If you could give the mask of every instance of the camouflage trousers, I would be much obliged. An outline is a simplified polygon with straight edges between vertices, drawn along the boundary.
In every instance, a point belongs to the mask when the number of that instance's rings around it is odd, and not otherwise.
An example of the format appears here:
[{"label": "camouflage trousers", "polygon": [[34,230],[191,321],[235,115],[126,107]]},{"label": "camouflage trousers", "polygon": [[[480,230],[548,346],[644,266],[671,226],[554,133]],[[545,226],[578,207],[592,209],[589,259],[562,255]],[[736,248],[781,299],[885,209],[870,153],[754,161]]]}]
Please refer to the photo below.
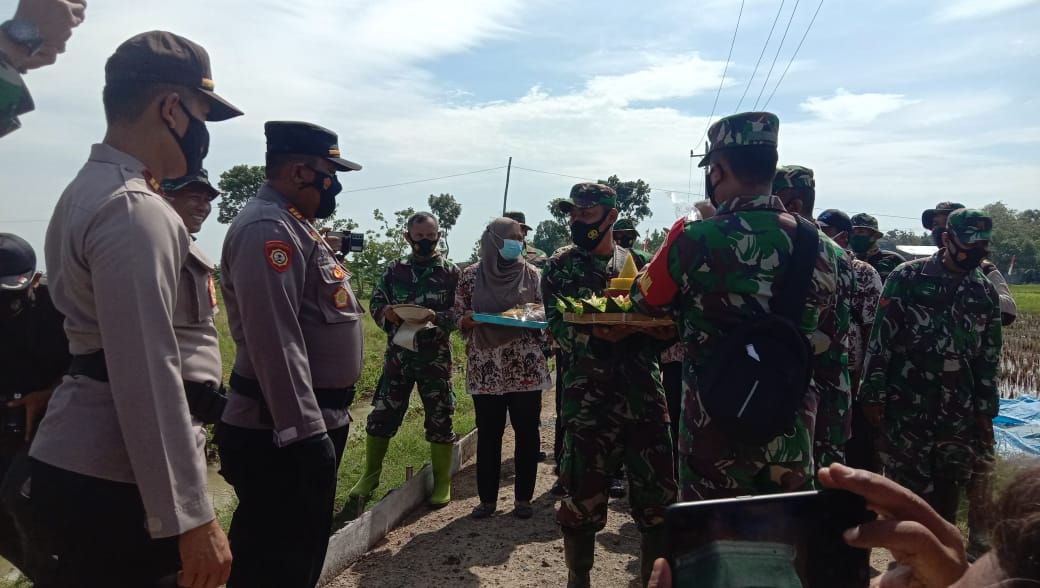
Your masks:
[{"label": "camouflage trousers", "polygon": [[931,494],[935,480],[951,481],[960,486],[966,486],[974,469],[981,469],[987,460],[975,454],[979,443],[971,434],[938,434],[930,425],[919,422],[887,422],[882,425],[883,431],[880,454],[884,469],[885,476],[902,485],[919,495]]},{"label": "camouflage trousers", "polygon": [[834,463],[845,463],[845,447],[851,435],[852,416],[850,392],[832,388],[819,390],[820,399],[815,427],[814,440],[814,460],[817,469],[828,466]]},{"label": "camouflage trousers", "polygon": [[669,426],[667,422],[639,422],[611,415],[604,415],[599,422],[565,422],[562,458],[560,464],[560,480],[570,493],[562,501],[555,518],[565,530],[577,532],[598,532],[606,525],[609,480],[623,463],[629,484],[631,514],[640,531],[663,524],[665,509],[676,501],[677,491]]},{"label": "camouflage trousers", "polygon": [[388,349],[385,355],[384,368],[372,401],[373,410],[368,417],[366,430],[369,435],[390,438],[396,434],[408,409],[411,392],[416,385],[424,408],[426,439],[432,443],[453,443],[456,439],[453,424],[456,400],[452,384],[452,366],[450,348],[438,349],[435,356],[417,354],[394,348]]},{"label": "camouflage trousers", "polygon": [[710,420],[701,405],[695,381],[685,380],[679,439],[679,481],[682,501],[730,498],[740,496],[792,492],[814,489],[813,470],[813,434],[816,428],[816,416],[819,404],[817,392],[811,387],[804,399],[800,417],[783,433],[765,444],[752,444],[736,440],[732,433]]}]

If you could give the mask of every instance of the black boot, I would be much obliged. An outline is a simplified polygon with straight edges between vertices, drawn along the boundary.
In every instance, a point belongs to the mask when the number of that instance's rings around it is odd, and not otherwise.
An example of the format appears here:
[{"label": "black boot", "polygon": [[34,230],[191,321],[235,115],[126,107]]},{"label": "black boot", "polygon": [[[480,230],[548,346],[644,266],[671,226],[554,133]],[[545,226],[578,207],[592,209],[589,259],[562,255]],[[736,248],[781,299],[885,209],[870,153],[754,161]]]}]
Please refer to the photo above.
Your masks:
[{"label": "black boot", "polygon": [[960,488],[955,481],[944,479],[935,479],[933,482],[933,490],[926,498],[927,502],[931,505],[942,518],[953,525],[957,525],[957,515],[960,497]]},{"label": "black boot", "polygon": [[567,588],[590,588],[590,571],[594,562],[595,532],[579,532],[564,530],[564,542],[565,560],[568,570],[568,577]]},{"label": "black boot", "polygon": [[641,562],[641,585],[645,586],[648,584],[653,567],[653,563],[659,558],[663,558],[667,557],[668,547],[668,539],[667,532],[664,525],[659,525],[641,532],[641,550],[640,554]]}]

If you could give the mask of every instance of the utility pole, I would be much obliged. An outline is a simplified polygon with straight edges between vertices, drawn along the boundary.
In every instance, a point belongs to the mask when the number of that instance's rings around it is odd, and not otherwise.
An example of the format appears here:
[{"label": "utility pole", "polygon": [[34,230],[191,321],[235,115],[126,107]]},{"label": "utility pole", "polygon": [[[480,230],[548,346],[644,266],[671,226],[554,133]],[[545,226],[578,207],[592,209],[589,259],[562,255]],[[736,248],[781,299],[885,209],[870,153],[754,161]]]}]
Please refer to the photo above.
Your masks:
[{"label": "utility pole", "polygon": [[503,209],[502,214],[504,215],[506,213],[507,207],[508,194],[510,178],[512,157],[510,156],[508,160],[507,169],[507,173],[504,193],[503,200]]}]

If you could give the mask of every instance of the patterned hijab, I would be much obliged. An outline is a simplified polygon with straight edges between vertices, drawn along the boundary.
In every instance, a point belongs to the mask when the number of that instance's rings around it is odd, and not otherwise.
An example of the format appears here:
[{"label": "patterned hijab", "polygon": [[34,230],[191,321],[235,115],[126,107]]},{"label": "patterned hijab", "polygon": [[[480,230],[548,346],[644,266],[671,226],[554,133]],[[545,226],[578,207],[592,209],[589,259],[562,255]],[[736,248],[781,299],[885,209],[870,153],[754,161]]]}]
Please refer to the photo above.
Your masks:
[{"label": "patterned hijab", "polygon": [[[481,236],[480,245],[480,259],[472,296],[472,307],[475,313],[497,314],[523,304],[536,302],[540,276],[537,269],[527,263],[522,254],[517,260],[508,262],[500,257],[499,250],[519,223],[512,219],[501,217],[492,221]],[[482,324],[472,331],[473,340],[478,348],[491,348],[506,344],[522,336],[521,328]]]}]

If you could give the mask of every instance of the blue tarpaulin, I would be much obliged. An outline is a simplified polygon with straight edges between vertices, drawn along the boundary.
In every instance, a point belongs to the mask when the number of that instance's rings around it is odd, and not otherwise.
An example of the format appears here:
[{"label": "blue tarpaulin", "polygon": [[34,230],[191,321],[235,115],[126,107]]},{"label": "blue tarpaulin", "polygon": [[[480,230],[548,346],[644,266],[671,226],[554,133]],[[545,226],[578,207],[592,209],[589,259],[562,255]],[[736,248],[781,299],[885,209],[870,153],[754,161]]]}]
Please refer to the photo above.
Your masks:
[{"label": "blue tarpaulin", "polygon": [[1001,399],[999,413],[993,420],[997,452],[1003,455],[1026,454],[1040,455],[1040,401],[1033,397],[1024,396],[1014,399]]}]

